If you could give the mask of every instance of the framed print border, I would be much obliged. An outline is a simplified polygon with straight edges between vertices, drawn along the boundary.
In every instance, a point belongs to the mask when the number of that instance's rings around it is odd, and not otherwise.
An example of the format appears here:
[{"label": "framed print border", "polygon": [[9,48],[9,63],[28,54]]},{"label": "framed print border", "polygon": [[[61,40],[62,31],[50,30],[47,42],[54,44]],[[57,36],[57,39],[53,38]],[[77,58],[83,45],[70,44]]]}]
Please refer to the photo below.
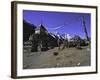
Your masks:
[{"label": "framed print border", "polygon": [[[14,78],[23,78],[38,77],[43,77],[58,76],[73,75],[88,74],[92,74],[97,73],[98,69],[97,64],[98,63],[97,59],[98,61],[97,56],[97,48],[98,50],[97,45],[98,40],[97,37],[98,39],[98,34],[97,30],[98,26],[98,17],[97,19],[98,13],[97,15],[98,11],[97,6],[80,5],[65,4],[48,3],[34,2],[17,1],[12,1],[11,4],[11,77]],[[66,7],[64,8],[69,7],[75,8],[73,7],[80,8],[86,8],[84,9],[88,8],[91,9],[95,9],[96,13],[95,18],[95,24],[96,22],[95,27],[96,25],[95,30],[95,42],[96,40],[95,45],[95,60],[96,58],[95,62],[96,60],[95,65],[95,71],[81,72],[72,73],[68,73],[64,72],[65,73],[50,74],[46,73],[48,74],[35,75],[31,74],[33,75],[22,76],[18,75],[18,64],[17,66],[18,60],[18,54],[17,56],[18,52],[18,40],[17,42],[18,38],[18,34],[17,34],[19,29],[17,29],[18,27],[18,23],[17,25],[18,21],[18,13],[17,15],[18,11],[18,6],[19,4],[26,5],[38,5],[36,6],[40,5],[45,6],[43,5],[47,6],[60,7]]]}]

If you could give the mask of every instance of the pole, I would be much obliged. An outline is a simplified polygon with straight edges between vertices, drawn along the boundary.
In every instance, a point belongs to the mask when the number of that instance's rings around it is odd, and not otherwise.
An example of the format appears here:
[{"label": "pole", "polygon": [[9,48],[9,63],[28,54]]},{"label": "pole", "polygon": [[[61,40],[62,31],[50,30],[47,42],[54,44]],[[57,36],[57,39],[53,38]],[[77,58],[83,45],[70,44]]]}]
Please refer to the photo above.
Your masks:
[{"label": "pole", "polygon": [[83,28],[85,35],[87,41],[89,41],[89,39],[87,31],[85,22],[84,17],[83,15],[82,18],[82,22]]}]

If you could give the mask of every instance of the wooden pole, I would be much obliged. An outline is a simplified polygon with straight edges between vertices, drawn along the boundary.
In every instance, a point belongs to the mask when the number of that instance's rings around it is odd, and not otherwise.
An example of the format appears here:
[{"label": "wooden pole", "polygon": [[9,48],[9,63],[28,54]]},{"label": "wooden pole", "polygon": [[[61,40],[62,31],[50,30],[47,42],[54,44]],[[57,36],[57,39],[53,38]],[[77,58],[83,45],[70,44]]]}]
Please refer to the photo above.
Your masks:
[{"label": "wooden pole", "polygon": [[85,35],[87,41],[89,41],[88,33],[86,28],[85,19],[84,21],[84,16],[82,16],[82,22],[83,28]]}]

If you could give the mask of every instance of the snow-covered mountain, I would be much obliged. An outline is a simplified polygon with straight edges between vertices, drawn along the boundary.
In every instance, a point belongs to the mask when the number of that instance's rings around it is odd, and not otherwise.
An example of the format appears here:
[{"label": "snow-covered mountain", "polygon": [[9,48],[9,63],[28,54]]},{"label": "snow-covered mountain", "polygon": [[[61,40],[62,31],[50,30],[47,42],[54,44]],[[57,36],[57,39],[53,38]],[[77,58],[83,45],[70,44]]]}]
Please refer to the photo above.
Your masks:
[{"label": "snow-covered mountain", "polygon": [[53,32],[49,34],[51,35],[51,36],[55,38],[58,37],[60,39],[67,39],[69,42],[73,37],[71,35],[66,33],[62,34],[58,32]]}]

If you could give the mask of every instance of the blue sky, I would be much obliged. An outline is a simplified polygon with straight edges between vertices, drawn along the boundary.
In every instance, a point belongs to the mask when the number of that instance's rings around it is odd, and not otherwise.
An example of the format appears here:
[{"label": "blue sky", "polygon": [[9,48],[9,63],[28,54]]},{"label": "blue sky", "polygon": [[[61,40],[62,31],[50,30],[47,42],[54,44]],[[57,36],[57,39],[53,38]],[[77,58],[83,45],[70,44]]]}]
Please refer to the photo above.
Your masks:
[{"label": "blue sky", "polygon": [[85,37],[85,34],[83,30],[82,20],[81,17],[84,16],[84,19],[86,23],[87,33],[88,31],[88,35],[90,38],[91,32],[91,14],[87,13],[80,13],[76,12],[78,13],[64,12],[57,12],[45,11],[41,11],[27,10],[23,10],[23,19],[30,23],[35,25],[38,26],[39,24],[43,24],[48,31],[49,32],[54,32],[56,31],[62,34],[66,33],[72,35],[72,36],[77,35],[78,35],[83,38]]}]

